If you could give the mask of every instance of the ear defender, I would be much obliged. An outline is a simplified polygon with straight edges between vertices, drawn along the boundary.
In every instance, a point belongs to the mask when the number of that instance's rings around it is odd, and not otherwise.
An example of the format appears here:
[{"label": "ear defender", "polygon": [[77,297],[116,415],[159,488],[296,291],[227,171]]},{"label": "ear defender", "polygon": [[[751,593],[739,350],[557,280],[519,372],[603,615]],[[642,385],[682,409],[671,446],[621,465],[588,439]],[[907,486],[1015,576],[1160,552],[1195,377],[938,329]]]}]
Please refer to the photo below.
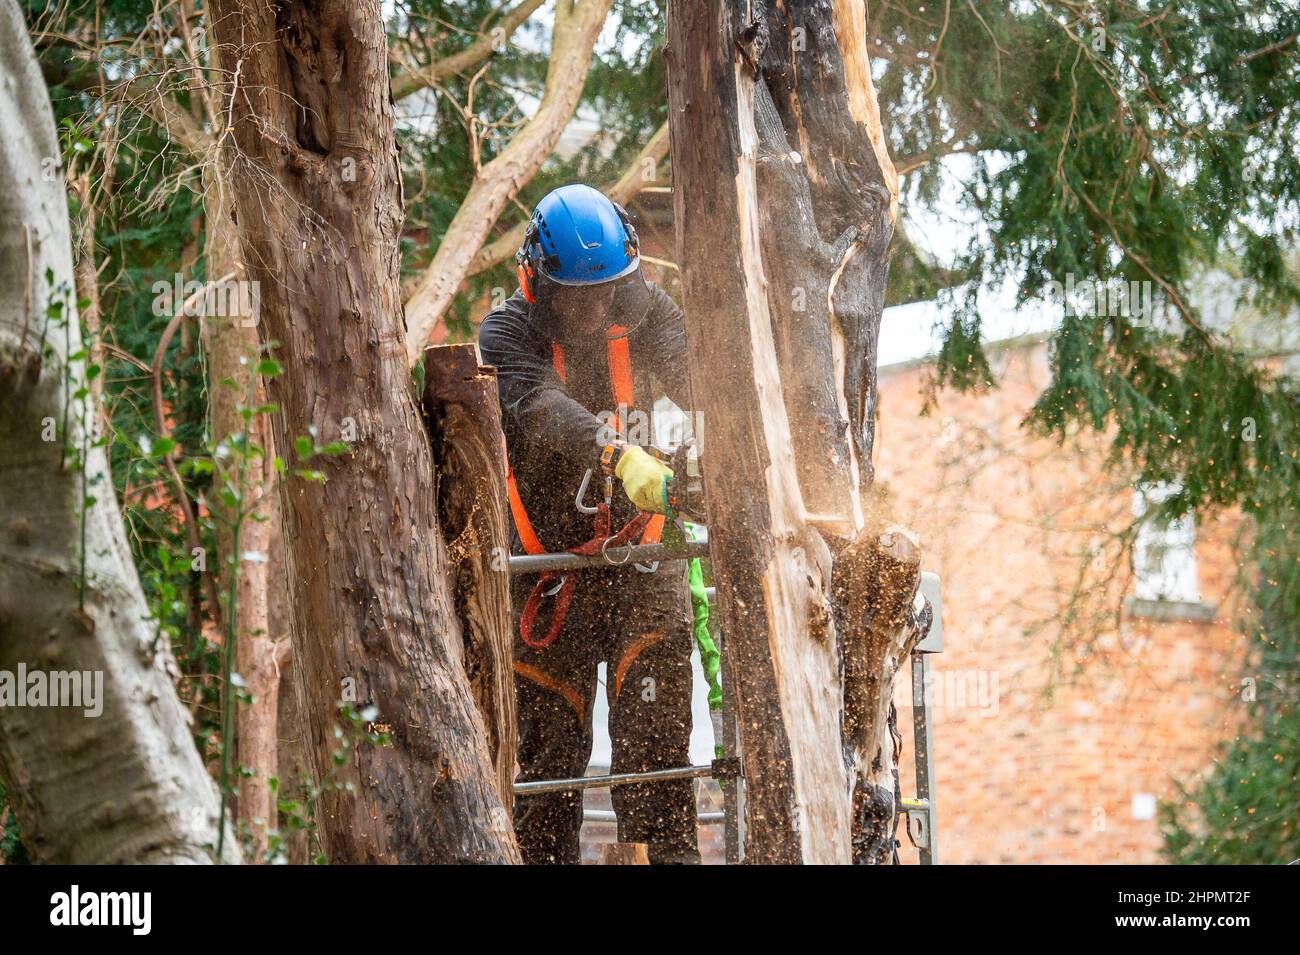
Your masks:
[{"label": "ear defender", "polygon": [[531,269],[527,267],[525,263],[517,263],[517,275],[520,288],[526,301],[530,304],[535,303],[535,296],[531,286],[529,275]]},{"label": "ear defender", "polygon": [[524,238],[520,248],[516,253],[517,273],[520,288],[526,300],[529,304],[535,303],[535,291],[532,285],[532,280],[534,273],[529,252],[530,247],[537,237],[537,220],[535,216],[527,224]]}]

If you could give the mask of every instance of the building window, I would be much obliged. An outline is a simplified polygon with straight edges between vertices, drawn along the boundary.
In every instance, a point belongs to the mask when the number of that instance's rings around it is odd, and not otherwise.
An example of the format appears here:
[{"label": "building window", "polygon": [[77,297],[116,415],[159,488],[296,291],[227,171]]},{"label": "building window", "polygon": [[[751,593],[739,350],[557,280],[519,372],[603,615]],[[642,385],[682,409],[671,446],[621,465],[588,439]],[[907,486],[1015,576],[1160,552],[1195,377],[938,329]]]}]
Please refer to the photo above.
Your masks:
[{"label": "building window", "polygon": [[1134,515],[1140,522],[1134,545],[1134,567],[1136,578],[1136,597],[1138,601],[1159,601],[1185,603],[1200,603],[1200,598],[1195,550],[1196,533],[1194,515],[1189,514],[1170,522],[1147,517],[1149,511],[1181,490],[1176,484],[1161,483],[1141,486],[1135,490],[1133,501]]}]

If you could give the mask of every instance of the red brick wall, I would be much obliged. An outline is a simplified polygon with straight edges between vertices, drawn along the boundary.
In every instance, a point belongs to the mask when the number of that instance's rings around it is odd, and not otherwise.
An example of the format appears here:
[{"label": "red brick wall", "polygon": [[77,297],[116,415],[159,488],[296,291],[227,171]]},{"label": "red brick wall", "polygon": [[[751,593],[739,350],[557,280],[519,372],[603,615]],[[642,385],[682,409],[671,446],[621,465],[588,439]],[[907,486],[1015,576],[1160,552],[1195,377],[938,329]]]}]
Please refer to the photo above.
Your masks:
[{"label": "red brick wall", "polygon": [[[1134,795],[1175,796],[1177,780],[1188,784],[1211,763],[1216,742],[1229,736],[1239,714],[1244,642],[1232,625],[1237,521],[1199,521],[1197,553],[1202,601],[1217,608],[1210,622],[1157,621],[1120,612],[1132,586],[1124,542],[1113,535],[1131,520],[1131,490],[1120,468],[1107,465],[1104,439],[1086,432],[1062,446],[1020,428],[1048,375],[1044,347],[1033,344],[1004,351],[993,359],[1000,388],[977,396],[943,393],[929,416],[920,416],[929,367],[900,368],[882,373],[877,455],[878,481],[884,511],[920,533],[927,568],[942,575],[946,650],[930,660],[936,675],[933,704],[940,858],[943,863],[1112,863],[1159,862],[1157,821],[1134,818]],[[912,794],[910,683],[905,676],[898,701],[905,742],[903,793]],[[903,834],[905,862],[917,858]],[[964,704],[953,690],[975,688]]]}]

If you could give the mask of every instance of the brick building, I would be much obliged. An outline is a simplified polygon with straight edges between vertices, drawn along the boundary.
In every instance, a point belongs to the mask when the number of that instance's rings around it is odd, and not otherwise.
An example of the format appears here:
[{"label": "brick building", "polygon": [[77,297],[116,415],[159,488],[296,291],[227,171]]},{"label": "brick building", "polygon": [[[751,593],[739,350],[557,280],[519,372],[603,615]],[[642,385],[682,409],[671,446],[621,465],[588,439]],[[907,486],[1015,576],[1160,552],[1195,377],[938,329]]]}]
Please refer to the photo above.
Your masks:
[{"label": "brick building", "polygon": [[[877,476],[886,511],[921,534],[926,566],[943,577],[945,651],[931,660],[938,842],[943,863],[1159,863],[1156,800],[1177,797],[1177,783],[1189,784],[1211,764],[1217,742],[1230,736],[1243,708],[1244,643],[1234,626],[1237,521],[1144,528],[1131,542],[1118,534],[1144,507],[1143,499],[1107,461],[1105,438],[1085,432],[1060,445],[1020,427],[1049,376],[1043,337],[1031,334],[990,349],[997,389],[978,395],[941,394],[928,415],[921,414],[932,366],[918,360],[881,368]],[[906,741],[902,790],[912,793],[909,682],[897,696]]]}]

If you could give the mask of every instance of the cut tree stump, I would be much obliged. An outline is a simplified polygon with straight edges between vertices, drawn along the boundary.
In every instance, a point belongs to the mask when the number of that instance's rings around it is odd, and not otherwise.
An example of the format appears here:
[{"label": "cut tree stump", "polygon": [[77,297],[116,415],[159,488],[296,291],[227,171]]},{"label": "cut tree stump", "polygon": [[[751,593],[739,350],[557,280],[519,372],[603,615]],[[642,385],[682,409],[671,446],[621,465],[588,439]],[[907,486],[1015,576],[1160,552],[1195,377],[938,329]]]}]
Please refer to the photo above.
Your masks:
[{"label": "cut tree stump", "polygon": [[425,386],[422,403],[433,451],[439,513],[448,542],[448,558],[455,568],[454,603],[463,628],[464,664],[471,691],[484,720],[502,799],[508,810],[511,806],[515,763],[516,722],[512,662],[512,623],[509,568],[509,536],[506,459],[495,368],[479,365],[476,347],[472,343],[429,347],[424,353]]}]

